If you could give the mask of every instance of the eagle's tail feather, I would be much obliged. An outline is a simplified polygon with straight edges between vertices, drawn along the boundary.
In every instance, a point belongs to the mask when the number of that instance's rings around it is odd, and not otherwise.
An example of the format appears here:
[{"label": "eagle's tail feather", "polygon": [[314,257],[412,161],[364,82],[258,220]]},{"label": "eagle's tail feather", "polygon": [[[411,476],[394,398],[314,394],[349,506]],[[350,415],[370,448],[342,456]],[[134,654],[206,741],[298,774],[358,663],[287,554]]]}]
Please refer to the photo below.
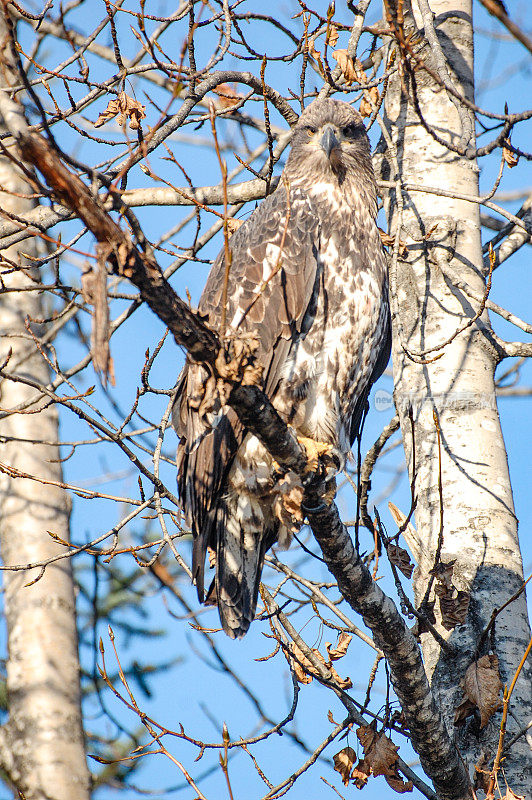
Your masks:
[{"label": "eagle's tail feather", "polygon": [[267,538],[264,516],[259,501],[245,492],[235,497],[226,499],[224,513],[220,514],[217,536],[216,581],[216,594],[221,624],[228,637],[239,639],[245,635],[255,615],[260,580]]}]

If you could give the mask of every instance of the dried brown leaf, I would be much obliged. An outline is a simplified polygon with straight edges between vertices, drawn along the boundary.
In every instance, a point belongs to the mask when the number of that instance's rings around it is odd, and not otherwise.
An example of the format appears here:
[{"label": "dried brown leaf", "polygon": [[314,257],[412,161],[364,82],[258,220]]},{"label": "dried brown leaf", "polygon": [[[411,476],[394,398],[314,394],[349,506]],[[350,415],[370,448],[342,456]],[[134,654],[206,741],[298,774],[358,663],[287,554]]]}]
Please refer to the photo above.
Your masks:
[{"label": "dried brown leaf", "polygon": [[359,727],[356,732],[363,748],[365,757],[364,762],[374,776],[383,775],[390,787],[399,793],[411,792],[414,788],[410,781],[405,782],[399,774],[397,766],[399,748],[382,732],[378,734],[374,725]]},{"label": "dried brown leaf", "polygon": [[411,578],[414,566],[407,551],[396,544],[390,543],[387,547],[387,551],[390,562],[395,566],[409,579]]},{"label": "dried brown leaf", "polygon": [[502,149],[503,159],[509,168],[513,168],[518,164],[519,160],[519,156],[512,151],[508,145],[510,145],[510,140],[506,139]]},{"label": "dried brown leaf", "polygon": [[338,722],[334,720],[333,714],[331,710],[328,710],[327,717],[328,721],[336,726],[339,724]]},{"label": "dried brown leaf", "polygon": [[303,684],[307,684],[312,683],[313,677],[307,674],[302,666],[298,662],[294,661],[293,664],[295,674],[298,682]]},{"label": "dried brown leaf", "polygon": [[404,781],[402,777],[398,773],[393,776],[385,776],[385,779],[388,784],[395,792],[400,793],[407,793],[413,791],[413,783],[410,781]]},{"label": "dried brown leaf", "polygon": [[333,756],[334,769],[341,775],[344,784],[346,787],[349,783],[351,772],[356,760],[356,752],[350,747],[346,747]]},{"label": "dried brown leaf", "polygon": [[365,753],[371,748],[377,736],[376,729],[374,725],[368,725],[359,727],[356,732],[358,738],[364,749]]},{"label": "dried brown leaf", "polygon": [[101,112],[94,124],[95,127],[100,127],[108,121],[116,116],[118,125],[123,126],[129,119],[129,127],[134,130],[140,129],[140,121],[146,117],[145,108],[142,104],[126,94],[125,92],[120,92],[116,98],[110,100],[105,110]]},{"label": "dried brown leaf", "polygon": [[365,758],[371,769],[373,775],[385,775],[394,773],[394,765],[397,760],[398,747],[383,733],[377,733],[373,725],[368,726],[362,726],[355,731],[364,750]]},{"label": "dried brown leaf", "polygon": [[357,75],[353,59],[349,55],[347,49],[341,49],[333,51],[332,56],[337,62],[338,66],[340,69],[347,85],[349,85],[356,80]]},{"label": "dried brown leaf", "polygon": [[[498,667],[498,660],[495,654],[483,655],[478,661],[472,663],[467,670],[463,682],[463,690],[465,698],[475,707],[479,709],[481,719],[480,727],[484,728],[493,714],[502,707],[500,692],[502,688]],[[464,705],[464,701],[456,712],[455,716]]]},{"label": "dried brown leaf", "polygon": [[430,574],[435,575],[439,583],[450,589],[452,586],[452,581],[455,559],[445,563],[440,561],[437,565],[430,570]]},{"label": "dried brown leaf", "polygon": [[[297,645],[298,644],[292,643],[290,648],[294,658],[292,661],[297,678],[299,682],[306,684],[310,683],[312,681],[313,677],[319,674],[317,669]],[[316,649],[311,649],[313,654],[326,668],[326,664],[324,659],[320,652]]]},{"label": "dried brown leaf", "polygon": [[466,672],[464,680],[464,694],[477,705],[481,714],[481,729],[485,726],[493,714],[502,707],[502,701],[499,695],[503,687],[499,673],[497,656],[493,654],[487,654],[471,665]]},{"label": "dried brown leaf", "polygon": [[438,585],[435,590],[439,596],[440,608],[442,619],[442,624],[447,630],[451,630],[458,625],[463,624],[467,615],[470,599],[470,593],[453,589],[448,593],[445,589],[441,595]]},{"label": "dried brown leaf", "polygon": [[329,27],[326,39],[327,44],[331,47],[335,47],[338,41],[338,31],[336,26],[333,22]]},{"label": "dried brown leaf", "polygon": [[454,720],[454,725],[457,727],[463,724],[467,718],[473,713],[476,707],[474,703],[467,699],[466,699],[455,709]]},{"label": "dried brown leaf", "polygon": [[331,661],[337,660],[345,656],[345,655],[353,636],[344,631],[339,634],[338,640],[335,647],[333,648],[331,643],[327,642],[325,645],[330,662]]},{"label": "dried brown leaf", "polygon": [[364,95],[361,100],[359,108],[359,111],[362,117],[369,117],[379,105],[380,99],[380,95],[377,87],[371,87]]},{"label": "dried brown leaf", "polygon": [[228,234],[230,238],[235,231],[243,224],[244,220],[235,219],[230,217],[227,221]]},{"label": "dried brown leaf", "polygon": [[490,771],[485,769],[487,761],[487,754],[483,752],[475,766],[474,781],[473,789],[477,790],[481,790],[487,793],[490,782]]},{"label": "dried brown leaf", "polygon": [[353,769],[351,775],[351,779],[356,787],[360,789],[364,788],[367,783],[369,775],[371,774],[371,770],[366,760],[367,759],[361,759],[358,763]]},{"label": "dried brown leaf", "polygon": [[339,685],[341,689],[346,690],[353,687],[352,681],[349,676],[344,679],[341,678],[330,662],[327,666],[330,671],[335,682]]},{"label": "dried brown leaf", "polygon": [[416,630],[415,635],[418,636],[429,631],[430,629],[427,623],[434,625],[436,624],[436,619],[434,611],[435,601],[433,600],[427,602],[424,606],[423,610],[425,619],[417,619],[414,627]]},{"label": "dried brown leaf", "polygon": [[307,670],[310,672],[313,668],[311,664],[296,644],[293,642],[290,648],[295,657],[292,661],[293,667],[298,681],[303,684],[309,684],[313,678],[312,674],[308,674]]},{"label": "dried brown leaf", "polygon": [[[323,666],[327,668],[328,666],[324,658],[320,652],[317,648],[312,648],[311,651],[316,658]],[[317,670],[313,667],[315,675],[316,673],[317,675]]]},{"label": "dried brown leaf", "polygon": [[325,74],[322,59],[321,53],[315,47],[316,34],[309,39],[307,49],[310,56],[316,60],[319,72],[323,77]]},{"label": "dried brown leaf", "polygon": [[408,726],[404,712],[401,710],[397,710],[393,712],[391,718],[391,722],[394,726],[399,727],[404,730],[408,730]]}]

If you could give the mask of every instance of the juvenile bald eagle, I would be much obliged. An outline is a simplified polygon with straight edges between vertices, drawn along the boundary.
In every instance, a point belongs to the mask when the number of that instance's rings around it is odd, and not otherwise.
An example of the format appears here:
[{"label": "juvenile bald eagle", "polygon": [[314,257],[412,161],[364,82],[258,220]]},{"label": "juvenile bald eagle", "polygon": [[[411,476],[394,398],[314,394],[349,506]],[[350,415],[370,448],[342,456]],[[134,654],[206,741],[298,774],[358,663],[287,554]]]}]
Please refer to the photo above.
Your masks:
[{"label": "juvenile bald eagle", "polygon": [[[298,435],[331,444],[343,463],[359,429],[371,384],[380,376],[389,358],[390,330],[385,259],[376,222],[377,204],[369,141],[360,115],[347,103],[327,99],[312,103],[303,113],[294,129],[291,151],[277,189],[261,203],[230,239],[231,259],[228,284],[227,323],[234,332],[256,332],[260,341],[258,359],[263,368],[262,386],[281,416],[296,429]],[[242,638],[254,617],[264,553],[275,542],[288,547],[291,534],[272,510],[279,476],[271,457],[256,437],[243,429],[233,409],[222,405],[206,413],[202,408],[207,369],[189,361],[180,377],[173,421],[180,440],[178,451],[178,490],[193,536],[193,573],[200,601],[204,601],[204,567],[207,547],[216,563],[216,576],[209,595],[216,600],[223,629],[231,638]],[[223,249],[211,270],[198,308],[214,330],[220,329],[225,257]]]}]

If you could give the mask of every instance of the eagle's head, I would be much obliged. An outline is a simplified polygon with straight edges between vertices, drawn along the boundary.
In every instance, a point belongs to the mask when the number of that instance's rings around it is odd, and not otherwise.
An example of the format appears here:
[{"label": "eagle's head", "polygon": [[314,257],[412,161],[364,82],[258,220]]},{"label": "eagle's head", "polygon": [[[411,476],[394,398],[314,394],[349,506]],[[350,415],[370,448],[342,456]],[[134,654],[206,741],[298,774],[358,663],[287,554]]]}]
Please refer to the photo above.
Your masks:
[{"label": "eagle's head", "polygon": [[360,114],[347,103],[330,99],[316,100],[307,107],[301,115],[294,129],[291,152],[288,159],[285,172],[289,179],[297,183],[317,182],[335,180],[341,185],[347,176],[360,179],[366,176],[373,178],[369,140]]}]

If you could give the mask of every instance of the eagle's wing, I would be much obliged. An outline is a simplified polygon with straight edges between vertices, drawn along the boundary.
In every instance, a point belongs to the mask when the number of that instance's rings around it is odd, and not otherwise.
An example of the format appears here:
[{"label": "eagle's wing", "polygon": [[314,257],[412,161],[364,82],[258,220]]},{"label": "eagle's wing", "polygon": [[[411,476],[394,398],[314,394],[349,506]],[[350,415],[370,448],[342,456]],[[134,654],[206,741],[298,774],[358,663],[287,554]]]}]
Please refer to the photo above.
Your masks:
[{"label": "eagle's wing", "polygon": [[362,388],[353,405],[345,410],[345,418],[350,420],[349,437],[351,447],[357,438],[361,437],[362,429],[362,424],[367,407],[369,395],[373,385],[380,377],[383,373],[388,363],[390,356],[392,339],[391,338],[391,321],[388,302],[384,297],[381,312],[384,318],[379,346],[379,354],[374,367],[367,382]]},{"label": "eagle's wing", "polygon": [[[320,276],[318,260],[319,226],[307,195],[297,190],[289,190],[282,183],[234,233],[229,242],[231,257],[227,296],[227,325],[242,332],[255,331],[260,342],[257,358],[263,367],[263,389],[272,398],[280,379],[282,366],[301,329],[310,325],[315,312]],[[229,470],[245,434],[234,411],[225,407],[217,414],[204,414],[201,406],[208,373],[205,367],[188,362],[180,378],[174,414],[174,425],[180,440],[178,451],[178,490],[187,518],[194,534],[193,573],[200,601],[204,595],[204,560],[207,546],[216,547],[216,522]],[[213,264],[198,308],[214,331],[220,327],[225,266],[225,256],[223,250]]]}]

